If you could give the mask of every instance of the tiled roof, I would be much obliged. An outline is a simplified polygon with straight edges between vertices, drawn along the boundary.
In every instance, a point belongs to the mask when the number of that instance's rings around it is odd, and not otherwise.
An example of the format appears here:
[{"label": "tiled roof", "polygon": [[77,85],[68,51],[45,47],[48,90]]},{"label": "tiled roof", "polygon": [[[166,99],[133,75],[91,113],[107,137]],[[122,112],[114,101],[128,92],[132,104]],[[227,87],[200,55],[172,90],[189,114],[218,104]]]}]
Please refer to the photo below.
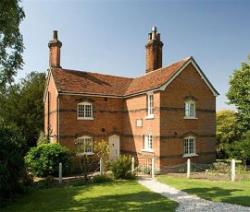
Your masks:
[{"label": "tiled roof", "polygon": [[52,68],[52,74],[59,92],[78,93],[93,94],[97,94],[111,96],[125,96],[134,94],[158,88],[170,79],[172,75],[178,71],[191,57],[179,61],[167,67],[158,69],[139,77],[135,78],[130,78],[108,75],[96,73],[79,71],[57,68]]}]

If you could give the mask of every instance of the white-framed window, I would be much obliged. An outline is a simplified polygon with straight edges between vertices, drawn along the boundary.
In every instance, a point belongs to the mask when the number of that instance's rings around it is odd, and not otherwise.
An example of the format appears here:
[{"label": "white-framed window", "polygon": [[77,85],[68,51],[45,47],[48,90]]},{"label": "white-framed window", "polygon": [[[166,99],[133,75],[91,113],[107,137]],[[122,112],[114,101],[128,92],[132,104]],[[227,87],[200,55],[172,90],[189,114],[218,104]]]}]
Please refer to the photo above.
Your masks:
[{"label": "white-framed window", "polygon": [[195,156],[196,154],[196,141],[195,137],[191,136],[187,136],[189,137],[185,137],[184,140],[184,156]]},{"label": "white-framed window", "polygon": [[153,118],[154,116],[154,97],[153,93],[148,93],[147,96],[147,118]]},{"label": "white-framed window", "polygon": [[77,119],[92,120],[93,120],[93,107],[92,103],[88,102],[80,102],[82,103],[78,103],[77,108]]},{"label": "white-framed window", "polygon": [[153,138],[152,134],[147,134],[145,135],[144,136],[144,142],[143,151],[148,151],[152,152],[153,150]]},{"label": "white-framed window", "polygon": [[77,152],[79,154],[93,154],[93,138],[89,136],[84,136],[77,138],[75,143]]},{"label": "white-framed window", "polygon": [[196,105],[195,101],[191,100],[187,100],[186,102],[185,100],[185,118],[196,118]]},{"label": "white-framed window", "polygon": [[136,127],[143,127],[143,120],[141,119],[136,119]]}]

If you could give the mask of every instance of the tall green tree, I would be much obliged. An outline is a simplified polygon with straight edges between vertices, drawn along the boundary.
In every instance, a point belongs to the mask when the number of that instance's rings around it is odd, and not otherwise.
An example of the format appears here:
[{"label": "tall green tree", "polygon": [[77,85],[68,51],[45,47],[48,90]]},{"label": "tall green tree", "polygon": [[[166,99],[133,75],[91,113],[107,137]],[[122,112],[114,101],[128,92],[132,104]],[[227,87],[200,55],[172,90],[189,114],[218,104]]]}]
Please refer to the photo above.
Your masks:
[{"label": "tall green tree", "polygon": [[234,104],[237,108],[238,112],[237,119],[239,128],[242,132],[243,133],[250,129],[250,55],[247,62],[242,63],[239,69],[235,70],[233,74],[230,79],[230,87],[228,92],[227,95],[230,104]]},{"label": "tall green tree", "polygon": [[4,89],[6,85],[11,84],[16,73],[18,69],[21,69],[23,64],[22,54],[24,49],[23,43],[23,39],[21,34],[19,28],[21,21],[25,18],[25,14],[22,8],[19,3],[19,0],[1,0],[0,3],[0,90]]},{"label": "tall green tree", "polygon": [[240,135],[237,126],[237,113],[231,110],[224,110],[217,112],[216,116],[217,126],[216,132],[217,148],[216,147],[217,152],[217,156],[220,158],[227,158],[228,156],[226,149],[227,151],[227,145],[229,145],[238,140]]},{"label": "tall green tree", "polygon": [[0,117],[3,117],[5,123],[17,126],[21,131],[25,139],[28,147],[35,146],[41,130],[43,129],[43,116],[44,118],[43,109],[43,94],[45,83],[46,77],[45,73],[32,72],[24,79],[19,83],[15,84],[7,90],[7,95],[0,100],[2,104],[0,111]]}]

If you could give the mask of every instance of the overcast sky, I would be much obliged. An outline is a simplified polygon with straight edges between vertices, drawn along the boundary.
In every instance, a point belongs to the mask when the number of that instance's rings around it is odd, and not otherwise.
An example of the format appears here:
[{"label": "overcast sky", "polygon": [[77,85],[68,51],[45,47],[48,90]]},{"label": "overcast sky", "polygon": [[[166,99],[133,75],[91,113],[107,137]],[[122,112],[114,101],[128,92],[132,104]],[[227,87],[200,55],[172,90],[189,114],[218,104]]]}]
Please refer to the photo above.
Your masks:
[{"label": "overcast sky", "polygon": [[225,94],[228,89],[229,77],[235,69],[239,67],[241,62],[245,61],[250,53],[250,1],[231,0],[215,1],[211,0],[155,1],[130,0],[122,1],[85,1],[67,0],[50,1],[35,0],[22,2],[26,16],[21,25],[21,31],[23,35],[25,48],[24,57],[25,64],[23,70],[18,73],[19,80],[31,71],[46,71],[48,67],[48,42],[52,37],[52,30],[58,30],[60,39],[63,45],[61,52],[61,66],[66,68],[89,71],[133,77],[145,74],[145,46],[148,33],[153,25],[157,26],[164,44],[163,53],[163,65],[166,66],[187,56],[193,56],[214,86],[219,91],[220,95],[217,99],[217,110],[233,107],[226,104],[227,100]]}]

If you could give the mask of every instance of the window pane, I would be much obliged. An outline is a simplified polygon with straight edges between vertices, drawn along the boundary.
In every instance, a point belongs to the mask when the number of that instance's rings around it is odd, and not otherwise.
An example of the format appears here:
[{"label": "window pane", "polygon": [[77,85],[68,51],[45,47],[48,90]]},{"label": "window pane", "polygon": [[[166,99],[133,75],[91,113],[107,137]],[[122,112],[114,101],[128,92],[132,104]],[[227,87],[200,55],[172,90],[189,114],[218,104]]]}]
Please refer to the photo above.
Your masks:
[{"label": "window pane", "polygon": [[78,105],[78,117],[84,117],[84,105]]},{"label": "window pane", "polygon": [[92,117],[92,105],[85,105],[85,117]]}]

